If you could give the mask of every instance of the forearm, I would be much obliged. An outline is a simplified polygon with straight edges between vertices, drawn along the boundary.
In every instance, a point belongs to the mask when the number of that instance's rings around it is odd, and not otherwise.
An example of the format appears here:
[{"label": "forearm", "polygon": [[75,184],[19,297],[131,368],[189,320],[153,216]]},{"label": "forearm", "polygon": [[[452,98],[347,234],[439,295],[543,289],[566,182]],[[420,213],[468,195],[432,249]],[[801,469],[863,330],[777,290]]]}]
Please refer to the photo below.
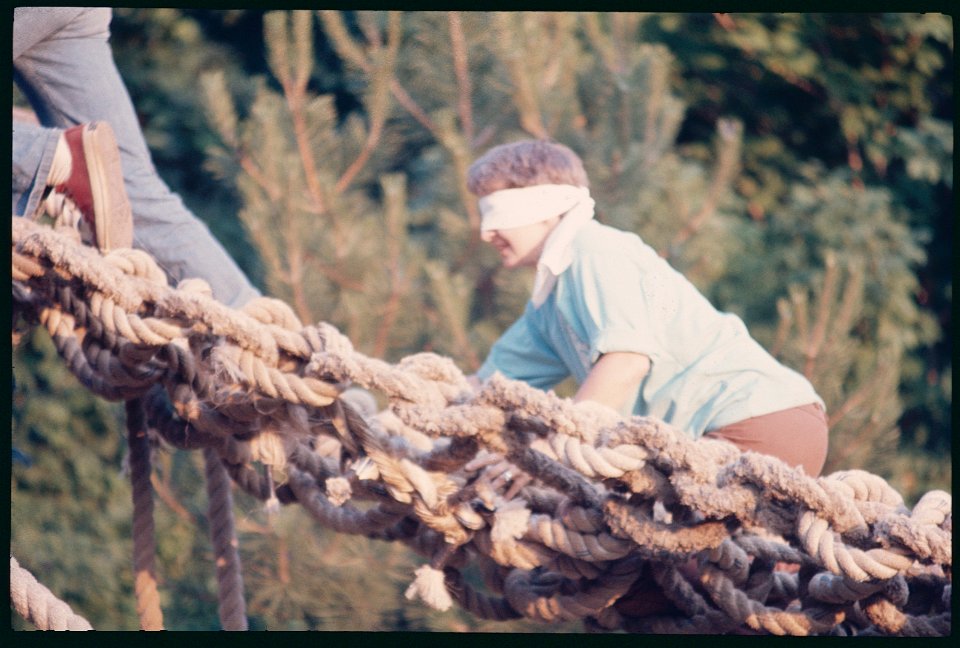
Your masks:
[{"label": "forearm", "polygon": [[575,395],[574,400],[578,402],[588,400],[600,403],[619,411],[632,404],[640,385],[650,368],[650,361],[647,356],[635,353],[623,352],[615,352],[602,355],[595,364]]}]

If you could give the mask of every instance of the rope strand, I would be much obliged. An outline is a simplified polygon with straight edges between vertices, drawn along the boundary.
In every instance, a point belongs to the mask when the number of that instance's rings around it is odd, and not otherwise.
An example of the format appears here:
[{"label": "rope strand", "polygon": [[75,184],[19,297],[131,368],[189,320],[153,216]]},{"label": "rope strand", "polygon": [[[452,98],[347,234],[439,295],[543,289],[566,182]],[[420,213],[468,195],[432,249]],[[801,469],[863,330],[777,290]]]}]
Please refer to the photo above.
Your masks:
[{"label": "rope strand", "polygon": [[12,606],[23,618],[31,623],[39,630],[92,630],[93,628],[87,620],[73,612],[69,605],[57,598],[49,589],[44,586],[27,570],[21,566],[15,558],[10,556],[10,593]]},{"label": "rope strand", "polygon": [[141,630],[163,630],[163,621],[156,576],[153,491],[150,481],[151,466],[149,441],[145,424],[142,401],[138,398],[126,402],[130,476],[131,480],[133,505],[133,565],[134,569],[136,605]]},{"label": "rope strand", "polygon": [[248,630],[244,595],[244,591],[240,559],[234,521],[231,482],[218,454],[212,448],[204,448],[203,452],[209,507],[208,513],[211,537],[218,580],[219,604],[218,610],[222,628],[226,630]]}]

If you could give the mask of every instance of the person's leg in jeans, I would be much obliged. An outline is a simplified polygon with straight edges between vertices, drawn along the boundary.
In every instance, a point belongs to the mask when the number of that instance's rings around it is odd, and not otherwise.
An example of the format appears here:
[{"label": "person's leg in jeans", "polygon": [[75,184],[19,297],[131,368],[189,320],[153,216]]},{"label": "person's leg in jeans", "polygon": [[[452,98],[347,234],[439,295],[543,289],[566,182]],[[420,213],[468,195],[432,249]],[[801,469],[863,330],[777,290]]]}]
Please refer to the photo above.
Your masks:
[{"label": "person's leg in jeans", "polygon": [[64,130],[54,128],[45,128],[35,124],[14,120],[12,129],[12,214],[21,216],[34,214],[43,195],[46,181],[49,175],[57,143]]},{"label": "person's leg in jeans", "polygon": [[30,102],[43,127],[15,124],[13,136],[13,203],[15,215],[32,215],[42,196],[59,129],[96,121],[107,121],[115,132],[120,151],[126,189],[133,209],[135,246],[148,251],[174,280],[197,276],[209,282],[217,299],[234,307],[241,306],[259,293],[202,222],[186,208],[179,196],[171,191],[156,172],[130,98],[114,62],[109,42],[110,8],[15,8],[13,36],[14,79]]}]

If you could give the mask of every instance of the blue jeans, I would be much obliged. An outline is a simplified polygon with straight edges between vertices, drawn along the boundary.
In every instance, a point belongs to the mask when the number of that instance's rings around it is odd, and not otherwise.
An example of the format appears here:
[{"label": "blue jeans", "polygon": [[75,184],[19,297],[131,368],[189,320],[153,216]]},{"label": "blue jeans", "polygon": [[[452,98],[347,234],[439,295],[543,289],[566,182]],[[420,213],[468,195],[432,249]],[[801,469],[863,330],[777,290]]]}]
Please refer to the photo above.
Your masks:
[{"label": "blue jeans", "polygon": [[42,126],[14,121],[12,137],[12,214],[21,216],[34,214],[43,195],[56,144],[64,128],[93,121],[106,121],[113,127],[119,144],[125,185],[134,213],[134,246],[149,252],[174,281],[190,277],[206,279],[219,301],[236,308],[260,294],[204,224],[183,203],[160,178],[154,166],[126,87],[117,69],[108,40],[111,8],[28,7],[15,9],[13,35],[13,78],[30,102]]}]

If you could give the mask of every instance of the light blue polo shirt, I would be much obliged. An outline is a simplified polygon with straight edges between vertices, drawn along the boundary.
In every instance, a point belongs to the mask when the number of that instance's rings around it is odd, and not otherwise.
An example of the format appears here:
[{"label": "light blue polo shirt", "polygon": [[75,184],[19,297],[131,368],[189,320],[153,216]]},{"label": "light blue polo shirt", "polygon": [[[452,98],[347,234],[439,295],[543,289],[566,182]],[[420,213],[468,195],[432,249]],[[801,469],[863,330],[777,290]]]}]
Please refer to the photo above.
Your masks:
[{"label": "light blue polo shirt", "polygon": [[495,343],[477,375],[483,381],[495,372],[547,390],[571,374],[581,384],[601,354],[613,352],[633,352],[650,357],[651,369],[640,386],[630,414],[658,417],[698,438],[707,431],[764,414],[813,403],[824,404],[805,377],[779,363],[751,337],[739,316],[717,311],[685,277],[675,270],[637,235],[590,221],[579,231],[572,245],[572,264],[560,274],[550,297],[537,309],[528,301],[524,314]]}]

